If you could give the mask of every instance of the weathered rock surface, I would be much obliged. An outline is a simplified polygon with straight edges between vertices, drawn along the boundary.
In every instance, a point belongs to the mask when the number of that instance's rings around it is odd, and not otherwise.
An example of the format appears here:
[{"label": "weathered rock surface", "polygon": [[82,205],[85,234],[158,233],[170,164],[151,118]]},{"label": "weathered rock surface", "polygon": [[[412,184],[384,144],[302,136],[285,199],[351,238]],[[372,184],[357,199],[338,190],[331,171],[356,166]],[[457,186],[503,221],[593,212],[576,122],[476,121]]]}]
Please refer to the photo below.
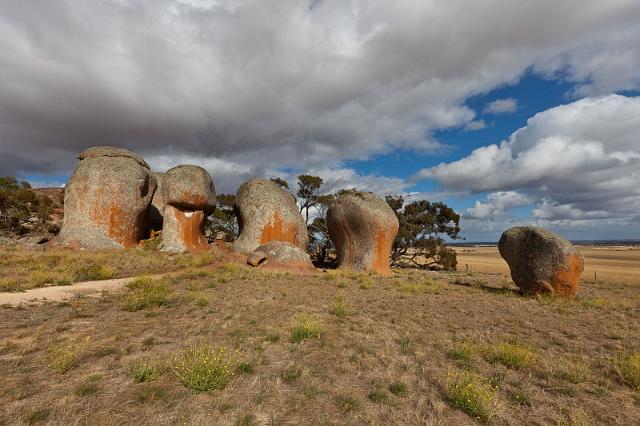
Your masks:
[{"label": "weathered rock surface", "polygon": [[512,227],[503,233],[500,239],[498,247],[500,253],[509,266],[514,283],[526,294],[547,293],[564,296],[573,297],[577,294],[580,276],[584,268],[583,257],[570,242],[549,231],[539,227]]},{"label": "weathered rock surface", "polygon": [[247,253],[253,252],[259,245],[274,241],[283,241],[288,242],[306,251],[308,243],[308,237],[306,225],[291,194],[287,192],[270,180],[256,178],[244,183],[239,189],[235,199],[235,203],[240,229],[240,234],[234,244],[236,250]]},{"label": "weathered rock surface", "polygon": [[313,270],[314,267],[308,254],[306,251],[288,242],[278,241],[271,241],[262,245],[247,256],[247,263],[252,266],[257,267],[263,265],[271,267],[301,270]]},{"label": "weathered rock surface", "polygon": [[156,189],[156,179],[151,173],[147,164],[139,155],[125,149],[109,147],[94,147],[86,150],[78,157],[80,161],[70,178],[65,188],[64,215],[63,224],[60,234],[60,240],[64,243],[78,244],[83,247],[95,249],[122,248],[135,246],[147,233],[147,210]]},{"label": "weathered rock surface", "polygon": [[330,236],[336,247],[338,256],[338,267],[362,271],[373,271],[387,275],[390,271],[390,253],[393,242],[398,232],[399,224],[397,217],[386,201],[368,192],[360,193],[344,194],[332,202],[327,213],[327,224]]},{"label": "weathered rock surface", "polygon": [[158,231],[163,228],[163,212],[165,204],[163,194],[163,181],[166,173],[156,172],[152,172],[153,176],[156,178],[157,188],[154,194],[147,214],[148,220],[149,230]]},{"label": "weathered rock surface", "polygon": [[193,165],[181,165],[168,170],[163,177],[163,199],[164,203],[163,216],[162,250],[174,252],[190,252],[195,253],[207,251],[210,249],[205,233],[206,218],[215,210],[216,196],[214,185],[211,177],[203,168]]}]

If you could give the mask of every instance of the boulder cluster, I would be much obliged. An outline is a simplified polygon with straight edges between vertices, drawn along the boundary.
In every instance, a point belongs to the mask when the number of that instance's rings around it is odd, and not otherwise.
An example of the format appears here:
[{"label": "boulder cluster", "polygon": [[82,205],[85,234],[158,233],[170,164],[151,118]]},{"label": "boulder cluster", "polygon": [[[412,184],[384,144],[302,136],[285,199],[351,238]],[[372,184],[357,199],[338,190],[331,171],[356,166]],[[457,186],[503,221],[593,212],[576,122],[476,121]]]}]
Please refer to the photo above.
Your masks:
[{"label": "boulder cluster", "polygon": [[[135,246],[142,240],[162,228],[161,249],[166,251],[199,253],[211,249],[205,234],[206,219],[216,208],[216,192],[212,178],[203,168],[193,165],[180,165],[162,173],[151,171],[149,165],[138,155],[125,149],[110,147],[93,147],[79,154],[78,163],[65,188],[63,225],[59,237],[62,243],[94,249],[119,249]],[[314,270],[307,250],[309,240],[306,224],[293,196],[271,180],[256,178],[242,184],[234,198],[240,233],[233,245],[236,251],[248,255],[247,263],[256,267],[266,264],[300,270]],[[356,192],[339,195],[329,206],[326,220],[330,236],[336,247],[338,268],[389,274],[390,252],[399,228],[398,218],[386,201],[369,192]],[[515,227],[504,232],[499,243],[499,252],[509,265],[513,280],[523,293],[547,293],[572,297],[576,295],[580,277],[584,265],[583,258],[571,243],[544,229],[536,227]]]}]

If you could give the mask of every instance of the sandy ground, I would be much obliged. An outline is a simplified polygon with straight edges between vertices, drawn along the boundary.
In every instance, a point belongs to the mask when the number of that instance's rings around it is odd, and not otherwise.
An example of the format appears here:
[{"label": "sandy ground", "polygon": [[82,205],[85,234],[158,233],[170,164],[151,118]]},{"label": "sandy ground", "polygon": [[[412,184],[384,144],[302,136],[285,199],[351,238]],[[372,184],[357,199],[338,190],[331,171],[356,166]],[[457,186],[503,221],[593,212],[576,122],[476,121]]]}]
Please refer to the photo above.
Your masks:
[{"label": "sandy ground", "polygon": [[[594,246],[582,246],[578,248],[585,258],[585,268],[582,278],[589,281],[596,280],[606,282],[614,282],[634,284],[640,284],[640,247],[621,246],[598,247]],[[498,273],[508,275],[509,271],[508,266],[500,256],[497,247],[455,247],[458,257],[458,270],[463,271]]]},{"label": "sandy ground", "polygon": [[[89,281],[77,283],[67,286],[54,286],[31,289],[23,292],[17,292],[10,293],[4,292],[0,293],[0,306],[17,306],[23,303],[37,303],[59,301],[65,300],[80,296],[90,296],[100,294],[103,290],[107,290],[111,291],[123,288],[126,284],[132,281],[136,277],[120,278],[107,280]],[[157,275],[153,277],[158,277],[161,275]]]}]

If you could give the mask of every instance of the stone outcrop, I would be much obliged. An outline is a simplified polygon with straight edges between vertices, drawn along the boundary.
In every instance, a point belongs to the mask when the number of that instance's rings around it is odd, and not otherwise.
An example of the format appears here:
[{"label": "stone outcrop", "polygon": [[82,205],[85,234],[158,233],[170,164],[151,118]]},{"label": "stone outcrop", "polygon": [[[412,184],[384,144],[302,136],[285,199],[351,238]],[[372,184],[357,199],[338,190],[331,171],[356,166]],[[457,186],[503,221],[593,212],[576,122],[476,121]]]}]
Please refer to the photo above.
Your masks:
[{"label": "stone outcrop", "polygon": [[327,213],[327,224],[330,236],[336,247],[338,256],[338,267],[360,271],[373,271],[387,275],[390,271],[390,251],[398,231],[399,225],[397,217],[387,202],[371,193],[365,193],[352,193],[342,195],[332,202]]},{"label": "stone outcrop", "polygon": [[247,253],[253,252],[258,246],[273,241],[283,241],[288,242],[306,251],[308,243],[308,236],[306,226],[292,195],[281,188],[271,180],[254,178],[240,186],[235,199],[235,206],[239,222],[240,234],[234,245],[236,250]]},{"label": "stone outcrop", "polygon": [[164,202],[163,215],[162,250],[174,252],[188,252],[195,253],[207,251],[210,249],[205,233],[206,218],[215,210],[216,196],[214,185],[211,177],[203,168],[193,165],[181,165],[168,170],[163,177],[163,193],[162,197]]},{"label": "stone outcrop", "polygon": [[125,149],[110,147],[93,147],[80,154],[78,163],[65,188],[63,225],[59,236],[63,243],[78,244],[83,247],[94,249],[125,248],[137,245],[147,232],[147,210],[156,189],[156,179],[151,173],[147,164],[139,155]]},{"label": "stone outcrop", "polygon": [[163,194],[163,182],[165,173],[157,172],[152,172],[152,173],[156,180],[157,184],[157,188],[153,196],[148,212],[147,216],[149,228],[150,231],[160,231],[163,227],[163,212],[165,204]]},{"label": "stone outcrop", "polygon": [[573,297],[577,294],[580,276],[584,267],[583,257],[570,242],[551,232],[539,227],[513,227],[504,232],[500,239],[498,247],[500,254],[505,260],[509,266],[514,283],[526,294],[547,293],[564,296]]},{"label": "stone outcrop", "polygon": [[262,245],[247,256],[247,263],[252,266],[257,267],[263,265],[271,267],[291,269],[302,270],[313,270],[314,267],[308,254],[306,251],[288,242],[278,241],[271,241]]}]

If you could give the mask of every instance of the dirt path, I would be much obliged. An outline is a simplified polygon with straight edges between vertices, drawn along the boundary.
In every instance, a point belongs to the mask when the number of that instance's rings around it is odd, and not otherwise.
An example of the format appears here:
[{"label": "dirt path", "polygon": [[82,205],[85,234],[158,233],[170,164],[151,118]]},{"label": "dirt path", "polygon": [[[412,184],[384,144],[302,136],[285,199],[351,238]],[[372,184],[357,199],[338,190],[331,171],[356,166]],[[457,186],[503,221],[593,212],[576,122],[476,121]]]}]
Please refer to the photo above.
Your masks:
[{"label": "dirt path", "polygon": [[[78,296],[78,295],[89,296],[98,294],[105,290],[117,290],[122,288],[137,277],[129,277],[106,280],[80,282],[67,286],[54,286],[31,289],[23,292],[11,293],[0,293],[0,305],[18,306],[22,303],[41,303],[47,301],[60,301]],[[164,274],[158,274],[150,276],[154,277],[159,277]]]}]

